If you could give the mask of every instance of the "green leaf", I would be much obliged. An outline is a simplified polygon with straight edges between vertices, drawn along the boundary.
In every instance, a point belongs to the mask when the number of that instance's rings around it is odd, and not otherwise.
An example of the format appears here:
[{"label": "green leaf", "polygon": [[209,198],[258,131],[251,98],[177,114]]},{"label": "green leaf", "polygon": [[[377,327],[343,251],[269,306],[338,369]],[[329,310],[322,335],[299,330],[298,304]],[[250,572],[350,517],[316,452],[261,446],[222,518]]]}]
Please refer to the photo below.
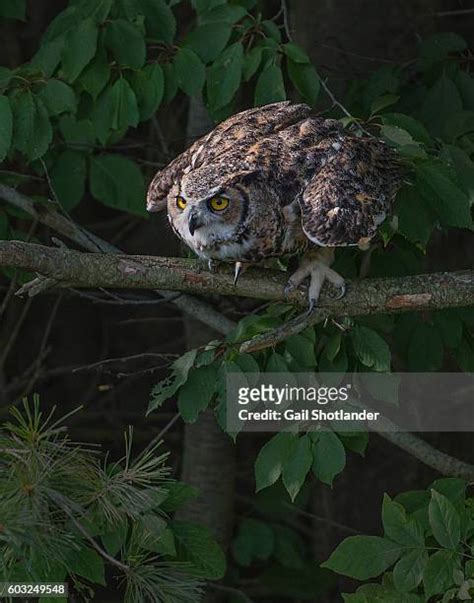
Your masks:
[{"label": "green leaf", "polygon": [[261,46],[258,46],[253,48],[250,52],[246,54],[244,58],[243,69],[243,78],[246,82],[250,80],[257,71],[261,63],[262,59],[262,55],[263,49]]},{"label": "green leaf", "polygon": [[75,112],[76,108],[76,97],[72,88],[60,80],[54,79],[50,79],[42,89],[38,96],[41,98],[49,112],[49,114],[54,116],[66,112]]},{"label": "green leaf", "polygon": [[106,51],[101,47],[94,58],[86,67],[83,71],[79,79],[79,81],[83,88],[96,100],[99,95],[108,83],[110,79],[111,69],[107,57]]},{"label": "green leaf", "polygon": [[168,43],[172,42],[176,34],[176,20],[171,9],[164,0],[136,0],[141,12],[145,17],[145,26],[149,36],[157,40],[161,40]]},{"label": "green leaf", "polygon": [[193,423],[197,420],[199,413],[208,407],[216,390],[217,382],[217,366],[212,364],[203,367],[191,369],[189,373],[186,381],[179,391],[178,402],[178,409],[184,421],[188,423]]},{"label": "green leaf", "polygon": [[453,167],[459,185],[468,197],[468,201],[471,208],[474,204],[474,162],[472,161],[467,153],[458,147],[451,145],[445,145],[440,153],[440,158],[448,162]]},{"label": "green leaf", "polygon": [[292,42],[288,42],[281,47],[284,53],[291,61],[295,63],[308,64],[311,62],[310,59],[304,49],[297,45]]},{"label": "green leaf", "polygon": [[421,112],[422,119],[424,123],[433,135],[440,137],[443,135],[446,122],[453,112],[462,111],[462,100],[454,82],[447,76],[443,73],[426,95],[423,104]]},{"label": "green leaf", "polygon": [[435,553],[430,557],[423,573],[423,581],[427,600],[433,595],[446,592],[450,587],[454,585],[453,573],[456,568],[456,556],[453,552],[443,550]]},{"label": "green leaf", "polygon": [[219,580],[224,576],[226,568],[226,561],[225,556],[222,550],[213,538],[208,529],[202,526],[182,521],[172,521],[170,526],[175,536],[178,555],[180,560],[192,563],[193,567],[193,572],[200,577],[211,580]]},{"label": "green leaf", "polygon": [[457,315],[455,310],[441,310],[434,313],[432,317],[435,326],[438,330],[445,346],[454,349],[458,348],[461,342],[463,334],[463,327],[462,322]]},{"label": "green leaf", "polygon": [[424,548],[411,551],[404,555],[396,564],[393,571],[393,576],[395,587],[402,592],[409,592],[415,589],[421,582],[423,578],[423,573],[428,561],[428,554]]},{"label": "green leaf", "polygon": [[50,77],[54,72],[61,61],[62,52],[66,42],[66,36],[61,36],[47,43],[43,41],[37,52],[30,61],[30,66],[37,67],[42,70],[47,77]]},{"label": "green leaf", "polygon": [[474,372],[474,350],[469,343],[467,339],[463,338],[459,346],[455,351],[455,357],[460,369],[465,372]]},{"label": "green leaf", "polygon": [[62,67],[66,78],[72,82],[77,78],[85,67],[95,55],[97,46],[98,28],[93,19],[86,19],[78,25],[77,29],[68,37],[62,53]]},{"label": "green leaf", "polygon": [[190,0],[193,7],[199,14],[204,13],[211,10],[220,5],[224,4],[227,0]]},{"label": "green leaf", "polygon": [[381,136],[390,143],[394,143],[396,146],[400,146],[409,145],[415,144],[414,140],[411,135],[405,130],[397,126],[389,125],[384,125],[381,129]]},{"label": "green leaf", "polygon": [[328,359],[333,362],[340,350],[342,337],[340,332],[337,332],[329,338],[324,347],[324,352]]},{"label": "green leaf", "polygon": [[431,500],[429,506],[429,519],[433,534],[440,545],[449,549],[456,549],[459,544],[461,535],[461,527],[460,516],[449,499],[435,490],[431,491]]},{"label": "green leaf", "polygon": [[428,323],[420,322],[412,333],[407,352],[407,359],[410,370],[417,372],[429,372],[438,370],[441,366],[443,361],[444,353],[442,340],[438,330]]},{"label": "green leaf", "polygon": [[426,58],[440,60],[447,58],[448,54],[454,52],[461,52],[466,49],[466,42],[462,37],[455,33],[451,32],[441,32],[433,35],[422,42],[420,50],[421,56]]},{"label": "green leaf", "polygon": [[146,54],[145,40],[141,32],[133,25],[129,22],[123,19],[117,19],[108,24],[106,31],[105,40],[106,46],[111,50],[119,65],[133,69],[139,69],[144,65]]},{"label": "green leaf", "polygon": [[0,96],[0,163],[4,160],[10,148],[12,142],[13,126],[13,117],[9,99],[5,96]]},{"label": "green leaf", "polygon": [[29,91],[23,91],[18,94],[11,97],[10,100],[13,116],[13,146],[21,152],[31,161],[37,159],[45,154],[52,139],[52,130],[48,112],[42,101],[38,97],[34,97]]},{"label": "green leaf", "polygon": [[384,339],[374,331],[364,326],[356,326],[350,333],[351,339],[354,349],[356,355],[362,364],[377,371],[386,372],[390,371],[391,359],[390,349]]},{"label": "green leaf", "polygon": [[423,547],[425,542],[423,526],[413,519],[408,520],[404,507],[400,504],[392,500],[385,493],[382,508],[382,519],[384,528],[385,536],[397,543],[412,547]]},{"label": "green leaf", "polygon": [[286,93],[284,84],[282,71],[280,67],[274,64],[271,64],[264,69],[260,74],[257,80],[255,91],[254,103],[256,106],[261,105],[269,104],[273,102],[278,102],[286,99]]},{"label": "green leaf", "polygon": [[139,114],[137,100],[135,94],[127,80],[121,78],[112,85],[106,88],[99,98],[92,114],[93,121],[96,128],[96,134],[102,144],[106,143],[111,133],[111,131],[125,129],[131,126],[137,126],[139,119]]},{"label": "green leaf", "polygon": [[0,3],[0,17],[2,17],[21,20],[24,21],[26,20],[26,0],[2,0]]},{"label": "green leaf", "polygon": [[226,4],[223,4],[205,12],[204,14],[200,15],[200,23],[203,24],[215,22],[223,22],[233,24],[241,20],[244,16],[248,15],[248,11],[242,6]]},{"label": "green leaf", "polygon": [[91,146],[95,143],[95,132],[91,121],[85,120],[77,121],[75,117],[69,114],[70,115],[64,115],[60,118],[59,125],[61,133],[67,143],[72,146],[84,146],[84,150],[91,150]]},{"label": "green leaf", "polygon": [[279,44],[281,43],[281,37],[282,39],[280,28],[276,24],[276,23],[270,20],[263,20],[260,24],[263,30],[267,37],[273,39]]},{"label": "green leaf", "polygon": [[216,110],[225,106],[232,100],[240,85],[242,75],[243,57],[243,47],[240,42],[236,42],[227,48],[209,68],[207,82],[207,89],[208,101],[212,110]]},{"label": "green leaf", "polygon": [[294,501],[304,483],[313,461],[313,457],[311,447],[311,442],[308,436],[304,435],[293,441],[290,453],[283,465],[282,474],[282,481],[292,501]]},{"label": "green leaf", "polygon": [[136,127],[139,121],[139,115],[137,101],[135,94],[130,85],[125,79],[122,78],[113,85],[112,92],[114,100],[114,108],[115,108],[113,128],[118,130],[131,126]]},{"label": "green leaf", "polygon": [[407,131],[415,141],[420,142],[427,145],[431,144],[431,138],[425,127],[418,121],[412,117],[401,113],[384,113],[381,117],[384,124],[395,126]]},{"label": "green leaf", "polygon": [[320,481],[331,486],[336,476],[343,471],[346,461],[346,455],[344,446],[338,436],[333,431],[318,431],[316,432],[311,432],[310,436],[313,441],[312,455],[313,459],[312,468],[313,472]]},{"label": "green leaf", "polygon": [[59,155],[52,168],[50,173],[51,177],[52,186],[60,202],[61,206],[67,211],[69,211],[79,204],[84,195],[85,189],[85,183],[87,171],[86,160],[84,155],[78,151],[68,149]]},{"label": "green leaf", "polygon": [[145,215],[144,205],[145,191],[145,186],[142,173],[135,163],[124,156],[109,154],[91,158],[90,181],[91,192],[94,198],[110,207],[139,215]]},{"label": "green leaf", "polygon": [[464,503],[466,496],[466,490],[467,484],[465,480],[458,478],[439,478],[431,484],[430,488],[443,495],[454,504]]},{"label": "green leaf", "polygon": [[386,94],[381,96],[380,96],[373,100],[370,108],[370,112],[371,116],[378,113],[387,107],[393,105],[401,98],[397,95],[391,94]]},{"label": "green leaf", "polygon": [[157,110],[163,98],[164,90],[164,76],[161,67],[157,64],[148,65],[142,70],[135,72],[132,77],[131,83],[136,96],[140,115],[140,121],[148,120]]},{"label": "green leaf", "polygon": [[397,196],[398,218],[398,229],[400,233],[413,243],[419,243],[426,248],[436,222],[436,217],[434,212],[422,196],[418,194],[415,188],[411,186],[406,186],[401,188]]},{"label": "green leaf", "polygon": [[148,407],[147,414],[159,407],[167,400],[173,396],[186,381],[189,372],[196,358],[197,350],[191,349],[172,363],[172,372],[170,376],[155,385],[152,392],[152,396]]},{"label": "green leaf", "polygon": [[93,583],[105,586],[106,584],[105,580],[104,563],[103,559],[99,556],[97,552],[88,547],[83,547],[79,551],[73,550],[68,560],[68,566],[72,571],[73,573],[85,578]]},{"label": "green leaf", "polygon": [[298,63],[288,59],[287,63],[288,73],[291,80],[296,89],[301,95],[303,99],[313,106],[315,105],[319,95],[320,87],[320,79],[314,67],[310,64]]},{"label": "green leaf", "polygon": [[190,96],[196,96],[201,92],[204,85],[206,75],[205,66],[197,55],[191,50],[187,48],[180,48],[175,56],[174,63],[174,67],[179,87]]},{"label": "green leaf", "polygon": [[164,101],[168,103],[175,97],[178,90],[178,84],[176,74],[172,63],[162,64],[162,68],[164,77]]},{"label": "green leaf", "polygon": [[173,482],[166,486],[167,490],[167,496],[160,506],[161,509],[166,513],[172,513],[183,506],[188,502],[196,498],[199,494],[199,490],[191,485],[181,482]]},{"label": "green leaf", "polygon": [[286,338],[285,345],[286,349],[296,361],[300,367],[313,368],[316,366],[316,361],[314,345],[312,342],[302,335],[294,335]]},{"label": "green leaf", "polygon": [[402,549],[399,545],[394,543],[389,540],[375,536],[353,536],[343,540],[339,545],[327,561],[320,566],[329,569],[343,575],[360,580],[365,580],[379,576],[382,573],[397,561],[400,556]]},{"label": "green leaf", "polygon": [[285,432],[281,432],[272,437],[260,450],[255,463],[256,492],[273,484],[278,480],[282,473],[284,464],[289,455],[294,437],[294,435]]},{"label": "green leaf", "polygon": [[204,63],[209,63],[217,58],[222,52],[226,46],[230,38],[232,30],[228,22],[216,22],[201,25],[189,33],[184,40],[184,46],[187,47],[197,54]]},{"label": "green leaf", "polygon": [[459,70],[457,74],[455,79],[457,86],[462,98],[464,108],[470,110],[474,110],[474,80],[470,74],[464,71]]},{"label": "green leaf", "polygon": [[126,522],[124,522],[117,528],[112,531],[106,533],[101,535],[101,539],[104,546],[108,554],[115,557],[122,547],[124,547],[128,531],[128,526]]},{"label": "green leaf", "polygon": [[283,357],[279,354],[275,352],[272,352],[267,362],[265,372],[270,373],[277,373],[282,372],[287,373],[289,370],[288,366]]},{"label": "green leaf", "polygon": [[274,534],[271,528],[264,522],[249,518],[251,519],[245,519],[240,523],[239,530],[236,537],[232,543],[232,552],[234,557],[239,564],[244,567],[249,567],[254,559],[265,560],[271,556],[274,550],[275,542]]}]

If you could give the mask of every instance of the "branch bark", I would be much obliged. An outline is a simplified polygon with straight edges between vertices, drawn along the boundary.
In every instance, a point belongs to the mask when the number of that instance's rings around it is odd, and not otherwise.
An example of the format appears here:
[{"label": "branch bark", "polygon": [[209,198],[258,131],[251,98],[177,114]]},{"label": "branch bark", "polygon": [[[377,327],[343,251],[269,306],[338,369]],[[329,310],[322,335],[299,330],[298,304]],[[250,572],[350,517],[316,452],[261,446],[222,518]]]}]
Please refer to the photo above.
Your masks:
[{"label": "branch bark", "polygon": [[[201,262],[191,259],[111,254],[86,253],[15,241],[0,242],[0,266],[20,268],[55,280],[54,286],[82,288],[112,288],[163,289],[201,294],[235,295],[270,301],[285,301],[284,288],[287,277],[285,272],[257,268],[246,272],[234,287],[232,270],[224,265],[211,274]],[[390,278],[379,278],[348,282],[346,297],[339,300],[331,299],[330,291],[326,290],[322,292],[319,305],[320,319],[332,315],[347,315],[351,316],[376,313],[391,313],[405,311],[416,311],[468,305],[474,303],[474,269],[449,273],[436,273]],[[287,301],[303,307],[307,304],[304,291],[296,291],[289,296]]]}]

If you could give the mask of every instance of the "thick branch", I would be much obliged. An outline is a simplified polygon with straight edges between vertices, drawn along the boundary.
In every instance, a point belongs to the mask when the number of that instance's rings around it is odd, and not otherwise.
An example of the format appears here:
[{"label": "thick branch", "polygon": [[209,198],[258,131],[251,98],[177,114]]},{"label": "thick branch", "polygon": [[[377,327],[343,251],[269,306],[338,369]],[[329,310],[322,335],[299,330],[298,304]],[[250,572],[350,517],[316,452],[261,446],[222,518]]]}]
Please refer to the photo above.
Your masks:
[{"label": "thick branch", "polygon": [[[230,268],[222,267],[212,274],[199,262],[190,259],[143,256],[84,253],[16,241],[0,242],[0,265],[24,269],[54,279],[58,286],[71,286],[77,288],[119,288],[162,289],[202,294],[235,295],[270,301],[285,301],[283,290],[287,277],[285,272],[261,269],[248,270],[234,287]],[[468,305],[474,303],[474,270],[448,273],[436,273],[402,277],[369,279],[358,281],[349,281],[346,296],[340,300],[333,300],[329,291],[323,291],[319,305],[320,317],[335,315],[356,315],[430,309]],[[289,296],[288,301],[302,306],[306,304],[305,292],[297,291]]]},{"label": "thick branch", "polygon": [[[0,184],[0,199],[27,213],[34,219],[66,237],[88,251],[117,254],[121,252],[120,249],[90,232],[72,220],[66,215],[60,213],[53,203],[46,205],[36,202],[32,199],[20,193],[13,188]],[[234,328],[235,323],[199,299],[185,295],[175,299],[170,291],[158,291],[162,297],[171,301],[182,311],[192,316],[222,334],[227,334]]]}]

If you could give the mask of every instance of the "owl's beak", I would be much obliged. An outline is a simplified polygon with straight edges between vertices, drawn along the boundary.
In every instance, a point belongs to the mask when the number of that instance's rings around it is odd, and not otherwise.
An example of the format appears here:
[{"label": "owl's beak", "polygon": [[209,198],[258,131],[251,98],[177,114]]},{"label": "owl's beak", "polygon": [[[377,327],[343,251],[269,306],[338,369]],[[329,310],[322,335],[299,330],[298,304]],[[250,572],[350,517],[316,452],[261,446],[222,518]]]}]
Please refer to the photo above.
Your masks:
[{"label": "owl's beak", "polygon": [[195,213],[191,213],[189,216],[188,221],[188,226],[191,236],[193,236],[195,231],[196,230],[203,225],[203,224],[199,216]]}]

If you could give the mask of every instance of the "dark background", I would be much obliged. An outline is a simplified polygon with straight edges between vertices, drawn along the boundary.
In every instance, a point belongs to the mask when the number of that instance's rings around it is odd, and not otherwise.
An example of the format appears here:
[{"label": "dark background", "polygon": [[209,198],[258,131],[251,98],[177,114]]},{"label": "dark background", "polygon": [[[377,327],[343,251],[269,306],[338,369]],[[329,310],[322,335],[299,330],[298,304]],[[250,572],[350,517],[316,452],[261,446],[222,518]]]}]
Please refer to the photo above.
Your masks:
[{"label": "dark background", "polygon": [[[99,443],[115,455],[121,454],[124,426],[135,425],[135,445],[142,448],[176,415],[176,408],[173,400],[145,419],[151,387],[167,374],[167,367],[176,355],[217,335],[186,317],[172,304],[164,302],[152,294],[117,293],[116,299],[100,292],[48,292],[29,301],[12,296],[8,279],[0,277],[0,420],[5,420],[10,404],[18,405],[23,397],[39,392],[44,408],[56,404],[61,413],[82,405],[84,409],[68,420],[73,439]],[[295,41],[305,48],[322,76],[326,76],[336,97],[343,98],[352,79],[364,77],[382,65],[414,60],[418,40],[437,31],[458,31],[473,47],[474,13],[445,13],[471,8],[470,2],[431,0],[407,0],[394,2],[344,0],[334,1],[291,0],[289,6],[291,27]],[[393,494],[409,489],[426,487],[436,475],[407,454],[375,436],[369,445],[365,459],[350,454],[347,467],[332,489],[315,481],[308,497],[307,509],[314,517],[297,516],[295,522],[311,542],[315,558],[323,561],[341,539],[355,531],[366,533],[378,533],[382,492]],[[235,447],[206,414],[196,425],[184,429],[182,421],[176,421],[164,436],[175,475],[198,484],[207,494],[181,513],[211,526],[226,547],[233,529],[231,512],[238,518],[247,514],[246,500],[254,493],[253,462],[264,438],[252,435],[241,436]],[[159,131],[146,123],[123,140],[124,152],[139,158],[148,177],[184,148],[196,136],[205,132],[210,125],[201,107],[180,96],[158,112]],[[73,214],[74,219],[96,234],[122,248],[125,252],[175,256],[184,253],[161,215],[147,221],[106,208],[88,197]],[[50,19],[66,5],[59,0],[30,0],[28,23],[2,22],[0,33],[0,64],[13,68],[31,58]],[[429,269],[458,269],[474,265],[472,240],[459,233],[431,242]],[[429,434],[428,439],[439,448],[468,461],[474,461],[470,434]],[[247,301],[211,299],[207,300],[235,320],[257,307]],[[37,224],[30,235],[47,243],[55,233]],[[265,8],[269,15],[277,11],[279,4],[268,1]],[[334,594],[317,601],[335,601]],[[191,17],[183,11],[181,24]],[[275,601],[261,592],[262,600]],[[23,224],[26,233],[32,224]],[[235,492],[231,480],[236,475]]]}]

